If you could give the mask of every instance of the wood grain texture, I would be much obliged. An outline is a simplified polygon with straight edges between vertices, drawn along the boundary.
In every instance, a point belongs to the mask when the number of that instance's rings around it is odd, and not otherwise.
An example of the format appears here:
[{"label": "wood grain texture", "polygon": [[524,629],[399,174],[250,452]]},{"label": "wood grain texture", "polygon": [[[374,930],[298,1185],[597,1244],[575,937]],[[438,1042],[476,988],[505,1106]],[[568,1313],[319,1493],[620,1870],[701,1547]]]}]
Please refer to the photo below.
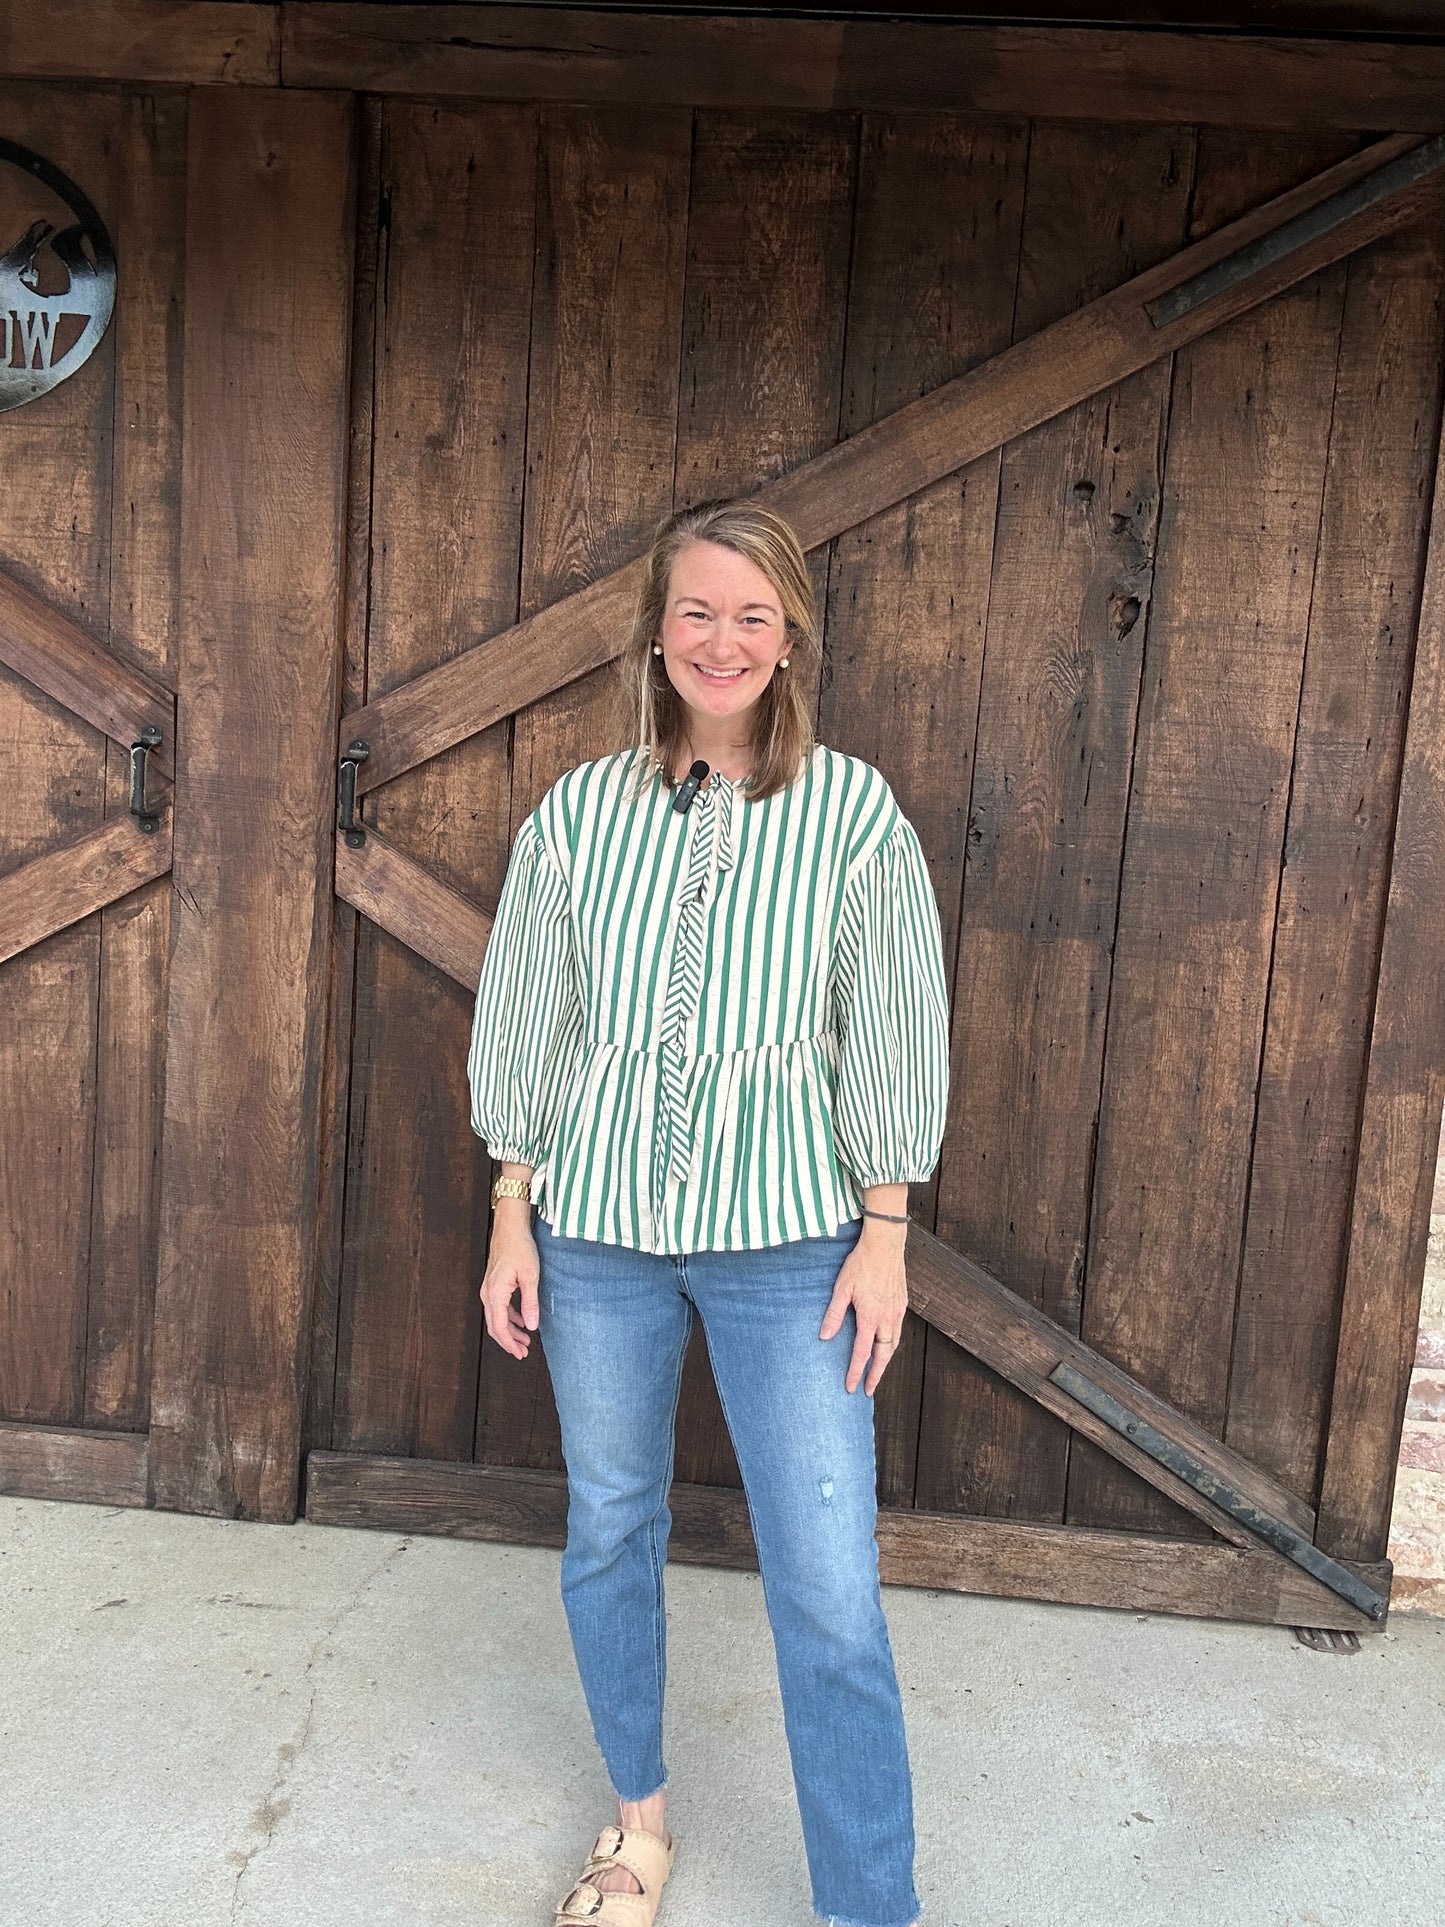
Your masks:
[{"label": "wood grain texture", "polygon": [[929,1322],[1110,1457],[1235,1544],[1251,1543],[1244,1530],[1226,1517],[1219,1508],[1075,1401],[1049,1378],[1060,1361],[1068,1363],[1195,1458],[1257,1508],[1280,1519],[1307,1538],[1314,1532],[1314,1514],[1301,1501],[1107,1358],[1080,1341],[962,1254],[954,1251],[920,1228],[910,1233],[909,1288],[911,1303]]},{"label": "wood grain texture", "polygon": [[170,870],[171,842],[168,814],[159,831],[145,835],[128,815],[111,819],[99,828],[0,877],[0,963],[135,891]]},{"label": "wood grain texture", "polygon": [[[954,1517],[885,1507],[878,1517],[879,1565],[883,1583],[1276,1624],[1370,1630],[1373,1624],[1288,1562],[1257,1551],[1106,1531]],[[313,1452],[307,1462],[307,1518],[311,1523],[560,1547],[566,1536],[566,1478],[560,1473]],[[679,1482],[670,1489],[670,1558],[680,1563],[755,1569],[756,1558],[743,1494],[734,1490]],[[1371,1585],[1388,1594],[1390,1566],[1375,1562],[1353,1568]]]},{"label": "wood grain texture", "polygon": [[[1157,533],[1159,478],[1171,370],[1165,360],[1108,389],[1008,445],[1003,456],[988,594],[987,637],[967,811],[947,1156],[941,1176],[938,1232],[1071,1332],[1080,1327],[1087,1212],[1122,835]],[[1033,130],[1015,335],[1024,339],[1182,245],[1194,155],[1190,130],[1124,128],[1109,133],[1059,124]],[[1062,1520],[1068,1440],[1063,1424],[944,1336],[929,1334],[917,1503],[991,1516]]]},{"label": "wood grain texture", "polygon": [[[303,1451],[332,1445],[348,1159],[353,1019],[357,961],[363,919],[343,895],[339,843],[319,1120],[318,1193]],[[342,712],[357,708],[364,698],[373,527],[372,480],[378,280],[382,246],[382,155],[385,103],[372,96],[357,107],[356,233],[353,281],[345,536],[345,576],[340,676]],[[337,743],[338,758],[354,738],[342,724]]]},{"label": "wood grain texture", "polygon": [[[60,674],[56,664],[81,657],[98,682],[134,695],[141,680],[107,658],[98,644],[109,625],[111,554],[110,506],[116,334],[113,324],[84,365],[35,402],[0,413],[0,567],[13,585],[7,653],[20,655],[26,675],[0,668],[0,740],[4,745],[5,804],[0,813],[0,873],[89,838],[106,819],[106,738],[68,705],[90,682]],[[83,1422],[97,1120],[97,1015],[101,976],[101,919],[90,915],[0,965],[0,1115],[9,1120],[0,1147],[0,1417],[64,1425]],[[8,137],[43,152],[87,191],[109,226],[116,221],[118,102],[94,103],[78,90],[0,85],[0,113]],[[17,239],[35,218],[63,219],[60,201],[13,167],[0,168],[0,233]],[[27,677],[30,669],[64,686],[64,703]],[[16,600],[23,601],[23,624],[13,620]],[[55,264],[40,266],[43,287]]]},{"label": "wood grain texture", "polygon": [[381,832],[369,829],[362,849],[352,849],[338,833],[334,855],[337,896],[462,988],[475,993],[492,918],[487,912],[437,879],[426,867],[400,850]]},{"label": "wood grain texture", "polygon": [[[516,621],[535,231],[536,108],[389,102],[382,129],[376,309],[366,681],[369,692],[393,689],[455,655],[476,631],[503,628]],[[469,1459],[473,1446],[482,1324],[478,1292],[486,1246],[485,1150],[469,1126],[465,1070],[472,1003],[447,973],[368,922],[358,940],[352,1026],[345,1226],[340,1272],[333,1436],[338,1447]],[[504,722],[371,798],[365,815],[402,861],[424,862],[447,891],[490,905],[500,885],[498,839],[490,829],[508,813],[508,727]],[[342,744],[365,732],[353,714],[342,723]]]},{"label": "wood grain texture", "polygon": [[[938,902],[947,964],[956,958],[972,752],[988,605],[998,469],[996,452],[846,532],[836,542],[828,579],[827,663],[819,705],[819,735],[833,747],[862,756],[884,771],[922,842]],[[841,434],[849,436],[1008,346],[1013,324],[1029,130],[1019,123],[981,125],[952,115],[866,116],[861,130],[858,199],[849,290]],[[919,1438],[926,1331],[916,1316],[906,1314],[900,1345],[873,1400],[881,1501],[913,1504],[921,1442],[931,1462],[937,1454],[937,1437]],[[940,1172],[929,1186],[915,1187],[910,1207],[915,1220],[933,1225]]]},{"label": "wood grain texture", "polygon": [[[807,549],[822,544],[1259,304],[1362,245],[1440,205],[1445,189],[1438,175],[1387,198],[1157,329],[1149,319],[1145,304],[1357,181],[1414,145],[1389,137],[1260,204],[1159,265],[852,435],[782,466],[762,446],[749,465],[747,450],[739,451],[739,472],[753,479],[743,484],[792,521]],[[610,659],[635,600],[637,563],[631,563],[407,683],[370,701],[347,721],[372,744],[372,754],[358,776],[363,794]],[[780,394],[816,379],[806,340],[799,366],[782,377]],[[738,348],[739,367],[762,356],[756,341]],[[756,334],[788,325],[783,317],[762,316]],[[707,484],[704,472],[689,478],[689,487]]]},{"label": "wood grain texture", "polygon": [[275,1519],[294,1516],[316,1205],[318,1110],[331,911],[331,864],[353,219],[351,102],[235,88],[191,97],[186,250],[180,703],[186,724],[176,782],[175,893],[163,1145],[165,1167],[151,1417],[155,1501],[173,1509]]},{"label": "wood grain texture", "polygon": [[[698,115],[689,212],[674,491],[678,506],[721,495],[750,493],[834,443],[838,432],[849,251],[856,177],[856,122],[847,116]],[[707,1360],[705,1334],[699,1321],[685,1361],[677,1430],[677,1475],[686,1481],[737,1486],[741,1477]],[[819,606],[825,606],[827,556],[811,558]],[[805,696],[816,707],[814,687]]]},{"label": "wood grain texture", "polygon": [[[1345,275],[1336,266],[1178,354],[1164,475],[1155,588],[1148,629],[1119,896],[1081,1326],[1083,1337],[1216,1436],[1223,1430],[1274,922],[1331,419]],[[1211,226],[1330,158],[1318,145],[1202,136],[1193,219]],[[1067,1519],[1073,1523],[1185,1531],[1177,1514],[1082,1443],[1070,1455]]]},{"label": "wood grain texture", "polygon": [[8,1496],[115,1506],[143,1507],[148,1504],[148,1439],[145,1433],[87,1430],[76,1427],[54,1428],[0,1422],[0,1492]]},{"label": "wood grain texture", "polygon": [[1445,48],[1378,41],[1328,41],[1253,34],[1247,37],[1042,26],[752,17],[689,18],[524,6],[388,6],[288,0],[281,11],[286,84],[425,94],[695,105],[749,111],[945,109],[1121,122],[1215,122],[1243,127],[1309,130],[1384,127],[1431,131],[1445,126]]},{"label": "wood grain texture", "polygon": [[0,662],[128,751],[147,725],[162,729],[163,739],[150,754],[149,767],[160,777],[174,773],[175,702],[170,691],[111,652],[44,598],[5,571],[0,571]]},{"label": "wood grain texture", "polygon": [[[540,117],[537,266],[529,353],[526,480],[520,589],[523,618],[619,565],[646,543],[658,519],[671,510],[693,117],[684,110],[548,106]],[[575,680],[518,713],[512,729],[510,802],[488,864],[498,887],[517,827],[557,776],[583,760],[625,745],[614,732],[611,667]],[[540,1344],[523,1361],[483,1342],[475,1451],[481,1461],[561,1468],[560,1429]]]},{"label": "wood grain texture", "polygon": [[[116,335],[110,514],[110,649],[169,691],[175,688],[179,624],[181,425],[187,94],[176,91],[125,94],[119,106],[116,237],[126,262],[113,325]],[[153,1299],[157,1256],[171,890],[161,879],[107,907],[101,917],[96,1147],[93,1185],[84,1420],[87,1424],[143,1428],[148,1423]],[[113,738],[107,745],[107,816],[128,812],[130,773],[127,747]],[[148,758],[148,791],[158,788],[149,772],[173,767],[176,713],[168,694],[171,716],[159,751]],[[169,798],[161,830],[169,843]]]},{"label": "wood grain texture", "polygon": [[[1318,1495],[1349,1234],[1350,1197],[1389,865],[1441,397],[1442,241],[1438,223],[1420,223],[1354,257],[1349,265],[1319,552],[1315,569],[1272,960],[1225,1438],[1313,1504]],[[1408,1291],[1408,1270],[1394,1272],[1400,1293]]]},{"label": "wood grain texture", "polygon": [[1391,860],[1388,906],[1373,1010],[1320,1511],[1320,1544],[1339,1557],[1386,1545],[1403,1417],[1414,1353],[1445,1083],[1445,446],[1442,441],[1436,471]]},{"label": "wood grain texture", "polygon": [[0,72],[15,78],[71,79],[194,84],[239,83],[274,86],[280,83],[280,10],[278,5],[216,0],[94,0],[4,0],[0,7]]}]

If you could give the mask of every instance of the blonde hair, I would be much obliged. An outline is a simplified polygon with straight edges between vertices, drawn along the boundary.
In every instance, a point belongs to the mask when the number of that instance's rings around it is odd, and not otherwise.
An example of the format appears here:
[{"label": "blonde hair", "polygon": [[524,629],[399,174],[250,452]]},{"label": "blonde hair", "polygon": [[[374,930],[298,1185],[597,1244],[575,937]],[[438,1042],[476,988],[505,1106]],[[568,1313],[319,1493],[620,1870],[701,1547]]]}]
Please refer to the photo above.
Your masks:
[{"label": "blonde hair", "polygon": [[636,787],[639,791],[659,761],[669,788],[677,786],[672,772],[686,741],[686,708],[652,643],[659,640],[674,562],[681,551],[697,540],[716,543],[746,558],[764,573],[781,601],[790,667],[775,670],[756,705],[752,736],[752,770],[740,792],[751,802],[784,789],[801,774],[816,747],[808,698],[821,657],[821,635],[814,592],[801,543],[791,526],[779,515],[752,500],[730,498],[707,501],[668,515],[658,524],[642,564],[642,579],[630,637],[616,662],[617,734],[629,728],[637,747]]}]

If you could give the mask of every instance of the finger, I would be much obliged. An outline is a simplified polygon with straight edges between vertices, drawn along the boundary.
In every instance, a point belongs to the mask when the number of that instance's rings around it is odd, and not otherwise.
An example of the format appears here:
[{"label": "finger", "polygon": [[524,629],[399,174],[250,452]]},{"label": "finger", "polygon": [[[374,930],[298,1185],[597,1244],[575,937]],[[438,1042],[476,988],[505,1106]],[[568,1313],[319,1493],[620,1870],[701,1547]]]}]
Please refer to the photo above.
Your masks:
[{"label": "finger", "polygon": [[494,1285],[490,1290],[484,1287],[482,1297],[487,1334],[504,1350],[514,1357],[526,1357],[526,1335],[522,1332],[509,1296],[498,1304]]},{"label": "finger", "polygon": [[897,1348],[898,1340],[886,1341],[879,1339],[875,1341],[872,1355],[872,1360],[865,1388],[865,1394],[870,1395],[874,1392]]},{"label": "finger", "polygon": [[854,1345],[845,1380],[845,1389],[850,1394],[856,1390],[871,1357],[873,1345],[873,1334],[863,1327],[860,1320],[860,1326]]},{"label": "finger", "polygon": [[537,1330],[539,1321],[538,1304],[538,1285],[536,1280],[527,1280],[522,1282],[520,1290],[522,1323],[528,1331]]},{"label": "finger", "polygon": [[851,1298],[851,1290],[840,1282],[835,1287],[820,1328],[819,1337],[825,1341],[833,1338],[842,1327]]},{"label": "finger", "polygon": [[525,1356],[525,1351],[506,1323],[497,1327],[488,1325],[488,1334],[498,1346],[510,1355],[519,1358]]},{"label": "finger", "polygon": [[[524,1354],[536,1325],[529,1328],[525,1319],[526,1301],[524,1293],[521,1309],[509,1299],[506,1308],[506,1313],[509,1332],[514,1342],[520,1345]],[[532,1308],[534,1321],[536,1316],[535,1299]]]}]

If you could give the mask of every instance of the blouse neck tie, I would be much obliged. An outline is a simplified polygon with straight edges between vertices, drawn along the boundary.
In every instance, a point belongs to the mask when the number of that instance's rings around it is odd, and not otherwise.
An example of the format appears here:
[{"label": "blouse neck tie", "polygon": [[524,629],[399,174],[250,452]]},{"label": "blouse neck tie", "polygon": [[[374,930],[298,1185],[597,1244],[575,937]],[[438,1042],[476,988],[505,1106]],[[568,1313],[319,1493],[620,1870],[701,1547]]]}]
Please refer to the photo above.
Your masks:
[{"label": "blouse neck tie", "polygon": [[735,812],[741,806],[736,786],[715,769],[686,812],[692,832],[679,902],[678,921],[663,1013],[663,1033],[659,1052],[658,1113],[654,1161],[654,1207],[660,1212],[666,1183],[672,1178],[685,1179],[692,1161],[694,1133],[686,1086],[687,1028],[697,1013],[701,982],[708,898],[720,875],[734,865]]}]

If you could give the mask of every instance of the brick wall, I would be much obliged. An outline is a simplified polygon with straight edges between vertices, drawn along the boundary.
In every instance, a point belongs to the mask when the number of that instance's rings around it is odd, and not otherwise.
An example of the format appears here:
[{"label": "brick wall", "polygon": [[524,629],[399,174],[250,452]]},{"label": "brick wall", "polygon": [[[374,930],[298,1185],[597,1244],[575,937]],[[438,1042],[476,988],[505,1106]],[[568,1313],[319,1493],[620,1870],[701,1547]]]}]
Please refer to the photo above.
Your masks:
[{"label": "brick wall", "polygon": [[1429,1247],[1415,1362],[1404,1425],[1392,1519],[1389,1552],[1395,1571],[1391,1607],[1445,1614],[1445,1145],[1443,1141],[1436,1174]]}]

